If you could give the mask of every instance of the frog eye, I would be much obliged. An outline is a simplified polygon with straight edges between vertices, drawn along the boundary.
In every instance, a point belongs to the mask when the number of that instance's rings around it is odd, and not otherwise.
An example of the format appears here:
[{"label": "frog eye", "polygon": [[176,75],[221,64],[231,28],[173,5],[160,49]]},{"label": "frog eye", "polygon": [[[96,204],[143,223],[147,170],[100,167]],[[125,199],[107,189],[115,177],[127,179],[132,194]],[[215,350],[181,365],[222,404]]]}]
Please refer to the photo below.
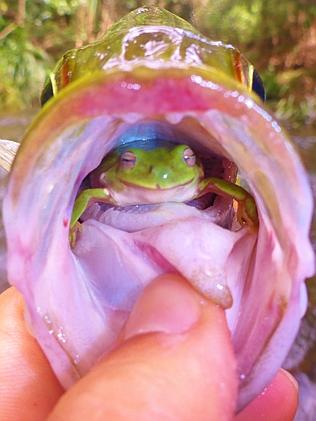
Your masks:
[{"label": "frog eye", "polygon": [[191,167],[195,165],[196,163],[196,156],[194,152],[191,148],[186,148],[183,153],[183,158],[186,164]]},{"label": "frog eye", "polygon": [[134,152],[130,151],[124,151],[120,157],[120,165],[121,167],[126,169],[130,169],[134,167],[136,163],[136,156]]}]

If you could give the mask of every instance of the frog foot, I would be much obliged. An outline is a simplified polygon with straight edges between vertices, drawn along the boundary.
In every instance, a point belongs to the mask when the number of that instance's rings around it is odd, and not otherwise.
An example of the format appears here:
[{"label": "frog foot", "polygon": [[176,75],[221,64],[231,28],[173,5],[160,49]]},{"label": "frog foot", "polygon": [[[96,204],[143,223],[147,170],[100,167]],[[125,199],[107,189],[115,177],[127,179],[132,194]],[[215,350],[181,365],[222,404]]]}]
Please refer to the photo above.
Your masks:
[{"label": "frog foot", "polygon": [[257,208],[255,201],[251,195],[247,195],[245,199],[243,200],[239,200],[238,203],[237,215],[237,219],[240,225],[243,226],[247,224],[252,231],[257,230],[259,225],[259,222]]},{"label": "frog foot", "polygon": [[76,244],[77,238],[80,234],[82,230],[82,224],[77,221],[70,229],[69,234],[69,241],[71,248],[74,248]]}]

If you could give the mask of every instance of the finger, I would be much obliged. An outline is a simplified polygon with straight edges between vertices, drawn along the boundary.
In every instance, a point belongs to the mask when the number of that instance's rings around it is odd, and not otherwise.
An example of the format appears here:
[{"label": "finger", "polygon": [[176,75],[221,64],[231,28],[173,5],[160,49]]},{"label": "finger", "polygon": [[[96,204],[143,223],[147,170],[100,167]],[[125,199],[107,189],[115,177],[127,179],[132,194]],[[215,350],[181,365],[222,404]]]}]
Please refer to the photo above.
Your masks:
[{"label": "finger", "polygon": [[27,331],[25,325],[23,311],[23,304],[21,296],[13,287],[0,295],[0,420],[13,421],[35,421],[45,419],[47,415],[63,392],[48,363],[45,357],[34,338]]},{"label": "finger", "polygon": [[298,387],[296,381],[289,373],[284,370],[280,370],[270,385],[256,398],[236,417],[235,421],[267,421],[265,420],[274,421],[293,421],[297,409],[298,401]]},{"label": "finger", "polygon": [[166,275],[156,280],[147,288],[135,307],[125,329],[124,336],[127,341],[111,354],[91,372],[67,392],[61,399],[49,419],[50,421],[77,420],[87,419],[91,421],[108,419],[112,420],[155,420],[168,419],[209,421],[210,419],[231,420],[234,412],[237,385],[235,373],[235,362],[224,312],[220,307],[204,299],[181,278],[175,275]]}]

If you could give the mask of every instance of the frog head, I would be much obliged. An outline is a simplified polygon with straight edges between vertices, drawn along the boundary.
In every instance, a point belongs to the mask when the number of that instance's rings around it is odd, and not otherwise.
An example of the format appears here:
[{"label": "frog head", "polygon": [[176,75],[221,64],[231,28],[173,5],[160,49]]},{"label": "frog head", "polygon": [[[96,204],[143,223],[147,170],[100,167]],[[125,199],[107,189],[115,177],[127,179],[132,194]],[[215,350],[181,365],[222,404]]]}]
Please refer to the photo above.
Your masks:
[{"label": "frog head", "polygon": [[103,160],[99,174],[99,180],[102,187],[110,187],[118,189],[125,188],[129,186],[139,187],[154,190],[172,189],[190,184],[196,184],[203,176],[203,168],[198,158],[195,153],[189,146],[182,144],[177,145],[173,144],[171,145],[147,150],[143,148],[137,148],[131,147],[124,150],[116,150]]}]

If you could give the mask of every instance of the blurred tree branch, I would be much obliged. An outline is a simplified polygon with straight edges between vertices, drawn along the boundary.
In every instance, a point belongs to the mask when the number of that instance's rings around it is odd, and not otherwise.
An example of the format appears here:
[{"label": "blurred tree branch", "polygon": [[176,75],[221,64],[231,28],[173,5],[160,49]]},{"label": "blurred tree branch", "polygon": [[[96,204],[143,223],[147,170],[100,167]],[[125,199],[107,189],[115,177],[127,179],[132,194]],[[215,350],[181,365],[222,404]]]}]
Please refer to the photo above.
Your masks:
[{"label": "blurred tree branch", "polygon": [[9,35],[17,26],[15,23],[9,23],[5,28],[0,31],[0,41]]},{"label": "blurred tree branch", "polygon": [[16,22],[18,26],[23,26],[24,24],[25,19],[26,15],[26,0],[19,0],[18,3],[18,11],[17,15]]}]

